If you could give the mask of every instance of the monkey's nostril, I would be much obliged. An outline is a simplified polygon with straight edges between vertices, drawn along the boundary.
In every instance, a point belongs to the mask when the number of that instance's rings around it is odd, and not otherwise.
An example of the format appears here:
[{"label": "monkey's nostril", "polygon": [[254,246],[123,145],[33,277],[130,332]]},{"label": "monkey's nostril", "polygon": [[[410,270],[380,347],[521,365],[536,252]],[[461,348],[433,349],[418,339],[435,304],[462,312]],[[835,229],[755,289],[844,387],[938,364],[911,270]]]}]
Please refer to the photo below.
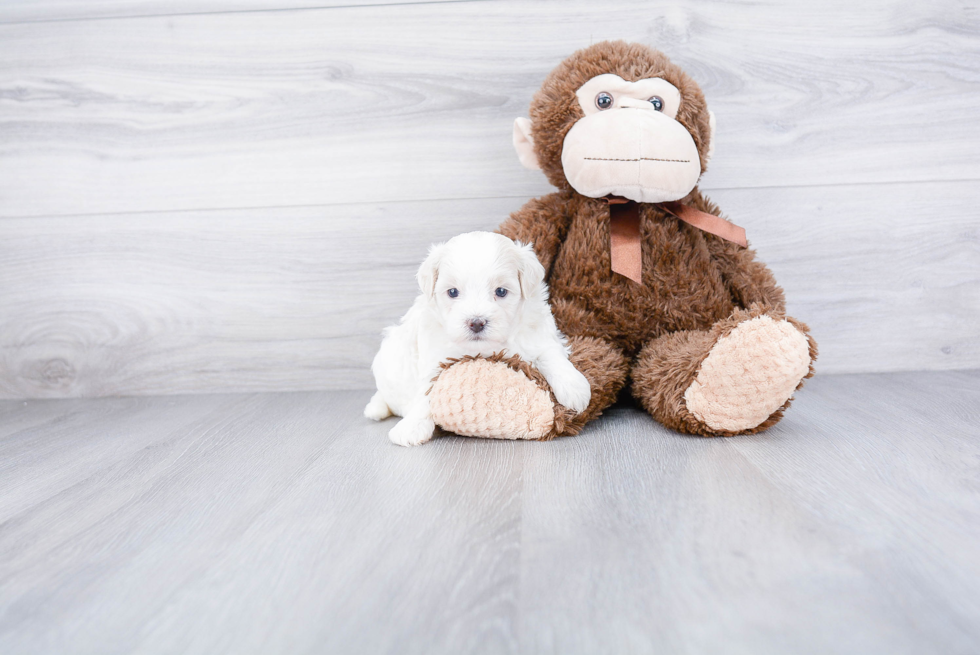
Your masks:
[{"label": "monkey's nostril", "polygon": [[485,328],[487,321],[481,318],[474,318],[469,320],[467,324],[469,328],[473,333],[477,333],[481,332]]}]

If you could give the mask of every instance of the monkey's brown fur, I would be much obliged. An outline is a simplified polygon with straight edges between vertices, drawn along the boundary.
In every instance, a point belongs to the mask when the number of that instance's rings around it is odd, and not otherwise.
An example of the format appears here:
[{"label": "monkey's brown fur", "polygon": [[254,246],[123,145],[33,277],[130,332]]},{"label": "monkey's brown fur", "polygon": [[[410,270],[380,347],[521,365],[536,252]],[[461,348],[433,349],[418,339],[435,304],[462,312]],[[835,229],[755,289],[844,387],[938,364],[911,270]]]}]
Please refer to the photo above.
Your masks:
[{"label": "monkey's brown fur", "polygon": [[584,116],[575,94],[576,90],[593,77],[606,73],[615,73],[628,82],[659,77],[673,84],[680,92],[683,101],[675,119],[687,128],[694,140],[700,154],[702,172],[706,170],[710,131],[708,110],[703,94],[698,85],[681,69],[660,52],[643,45],[618,41],[598,43],[575,53],[559,64],[549,75],[533,98],[530,109],[535,149],[542,170],[554,186],[561,190],[572,191],[561,166],[561,155],[565,136],[574,124]]},{"label": "monkey's brown fur", "polygon": [[[769,270],[748,250],[684,223],[654,204],[640,204],[643,274],[642,286],[611,271],[609,244],[609,207],[604,200],[585,197],[571,188],[562,171],[561,156],[565,135],[583,115],[574,92],[586,82],[601,73],[613,73],[630,82],[659,76],[678,88],[683,100],[676,118],[691,134],[700,152],[702,172],[706,168],[710,134],[709,117],[703,94],[692,79],[660,53],[645,46],[620,42],[603,42],[580,51],[563,61],[547,78],[531,103],[532,134],[539,165],[559,191],[529,202],[499,227],[500,234],[532,245],[546,271],[553,311],[559,328],[570,337],[573,364],[592,382],[593,399],[586,413],[563,422],[559,434],[573,434],[613,402],[629,377],[633,394],[654,417],[668,427],[690,434],[723,435],[757,432],[778,422],[789,400],[757,426],[737,432],[710,428],[687,410],[684,397],[714,345],[743,321],[766,314],[776,320],[785,319],[785,298]],[[682,202],[702,211],[720,216],[719,209],[695,188]],[[810,378],[817,349],[804,324],[788,319],[809,342]]]}]

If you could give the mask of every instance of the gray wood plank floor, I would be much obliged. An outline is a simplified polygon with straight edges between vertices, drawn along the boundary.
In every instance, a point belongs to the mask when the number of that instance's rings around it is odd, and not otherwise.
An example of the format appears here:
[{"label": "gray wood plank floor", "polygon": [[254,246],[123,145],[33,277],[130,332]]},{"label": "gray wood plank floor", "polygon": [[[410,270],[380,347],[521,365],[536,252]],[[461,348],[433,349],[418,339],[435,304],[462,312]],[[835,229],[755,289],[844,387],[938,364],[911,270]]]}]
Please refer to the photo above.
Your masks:
[{"label": "gray wood plank floor", "polygon": [[367,391],[23,401],[0,402],[0,653],[347,653],[614,653],[637,652],[814,653],[974,653],[980,650],[980,371],[818,377],[808,384],[783,422],[767,434],[729,439],[697,439],[666,431],[632,407],[616,407],[578,437],[547,443],[511,443],[444,437],[416,450],[396,448],[384,437],[392,422],[374,424],[359,416]]}]

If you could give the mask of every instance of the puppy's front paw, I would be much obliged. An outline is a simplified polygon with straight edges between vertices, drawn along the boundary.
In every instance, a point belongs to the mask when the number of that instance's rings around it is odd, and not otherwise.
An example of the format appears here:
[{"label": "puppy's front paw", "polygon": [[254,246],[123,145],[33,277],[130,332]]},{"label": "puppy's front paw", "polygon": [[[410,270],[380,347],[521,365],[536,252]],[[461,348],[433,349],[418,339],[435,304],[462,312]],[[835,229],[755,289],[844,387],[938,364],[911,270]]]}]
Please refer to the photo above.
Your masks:
[{"label": "puppy's front paw", "polygon": [[435,427],[434,422],[430,419],[420,421],[403,419],[388,432],[389,439],[394,443],[401,446],[412,446],[419,445],[428,441],[432,438]]},{"label": "puppy's front paw", "polygon": [[553,381],[549,381],[556,398],[559,403],[578,414],[584,411],[588,406],[591,400],[591,386],[583,374],[573,367],[568,367],[571,369]]}]

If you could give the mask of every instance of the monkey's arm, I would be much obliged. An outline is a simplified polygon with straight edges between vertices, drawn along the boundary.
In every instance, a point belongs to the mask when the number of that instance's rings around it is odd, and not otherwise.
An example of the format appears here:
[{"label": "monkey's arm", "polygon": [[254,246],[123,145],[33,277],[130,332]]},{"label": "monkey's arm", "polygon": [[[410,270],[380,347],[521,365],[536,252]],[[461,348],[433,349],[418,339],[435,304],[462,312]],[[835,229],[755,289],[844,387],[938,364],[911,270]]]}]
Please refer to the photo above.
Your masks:
[{"label": "monkey's arm", "polygon": [[549,278],[552,265],[567,231],[570,220],[567,208],[569,199],[566,195],[556,192],[540,198],[530,200],[520,209],[512,214],[496,231],[509,238],[526,244],[531,243],[537,256],[545,270],[545,279]]},{"label": "monkey's arm", "polygon": [[779,313],[785,313],[785,295],[782,288],[778,286],[772,273],[763,263],[756,260],[754,250],[744,248],[712,236],[708,241],[721,242],[708,244],[714,259],[720,265],[723,277],[736,303],[747,309],[755,303],[768,310],[773,310]]},{"label": "monkey's arm", "polygon": [[[766,265],[755,259],[755,251],[750,248],[745,248],[710,234],[705,234],[705,240],[713,259],[718,263],[724,280],[736,304],[746,309],[756,303],[765,309],[785,313],[785,294]],[[718,216],[722,215],[718,207],[696,189],[690,200],[690,204],[700,210]]]}]

